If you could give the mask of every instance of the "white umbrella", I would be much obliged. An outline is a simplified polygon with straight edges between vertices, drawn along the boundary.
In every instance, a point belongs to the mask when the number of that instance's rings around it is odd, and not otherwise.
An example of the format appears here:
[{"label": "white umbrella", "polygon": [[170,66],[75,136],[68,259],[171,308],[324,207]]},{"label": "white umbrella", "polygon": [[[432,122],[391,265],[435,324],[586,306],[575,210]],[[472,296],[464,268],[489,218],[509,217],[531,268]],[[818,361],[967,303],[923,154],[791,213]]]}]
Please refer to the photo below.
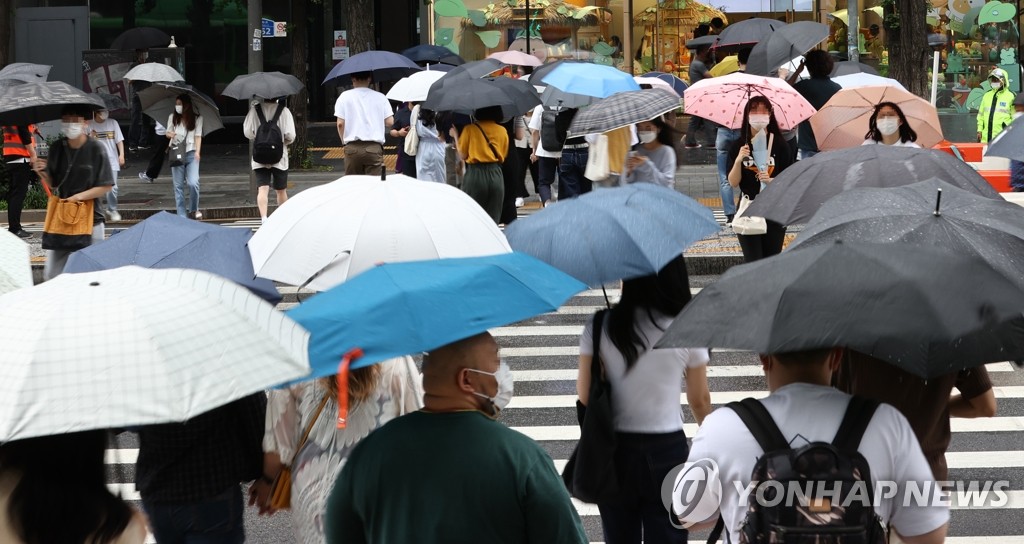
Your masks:
[{"label": "white umbrella", "polygon": [[832,80],[843,88],[848,88],[872,86],[889,86],[896,87],[905,91],[905,87],[897,80],[884,77],[872,74],[860,72],[841,76],[833,77]]},{"label": "white umbrella", "polygon": [[305,190],[290,198],[272,214],[248,242],[256,275],[297,286],[308,283],[310,289],[326,290],[379,263],[490,255],[511,252],[505,236],[477,203],[461,191],[448,185],[422,181],[400,175],[393,175],[384,180],[374,176],[347,176],[325,185]]},{"label": "white umbrella", "polygon": [[104,271],[61,275],[45,284],[0,296],[0,405],[0,441],[93,429],[183,421],[258,391],[308,375],[308,332],[274,307],[242,287],[213,274],[196,270],[126,267]]},{"label": "white umbrella", "polygon": [[20,238],[4,229],[0,231],[0,295],[5,293],[32,286],[33,282],[31,267],[29,246]]},{"label": "white umbrella", "polygon": [[126,73],[123,79],[127,80],[138,81],[156,82],[163,81],[171,82],[184,81],[184,77],[173,68],[165,64],[157,62],[150,62],[137,65]]},{"label": "white umbrella", "polygon": [[446,72],[435,70],[424,70],[403,78],[396,82],[386,95],[387,99],[403,102],[421,102],[426,100],[430,86],[446,74]]},{"label": "white umbrella", "polygon": [[652,86],[652,88],[657,87],[668,89],[678,96],[678,94],[672,86],[667,82],[659,78],[653,77],[634,76],[634,80],[641,85],[647,84]]}]

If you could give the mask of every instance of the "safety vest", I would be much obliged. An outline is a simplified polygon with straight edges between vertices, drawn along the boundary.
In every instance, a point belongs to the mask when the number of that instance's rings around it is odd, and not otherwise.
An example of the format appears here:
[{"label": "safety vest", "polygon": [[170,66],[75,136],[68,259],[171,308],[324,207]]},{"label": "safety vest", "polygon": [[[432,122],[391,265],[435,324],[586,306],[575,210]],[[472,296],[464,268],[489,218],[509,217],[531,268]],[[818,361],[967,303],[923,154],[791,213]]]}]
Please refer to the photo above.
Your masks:
[{"label": "safety vest", "polygon": [[[17,126],[2,126],[4,139],[3,146],[3,156],[8,157],[12,156],[29,158],[31,156],[27,145],[23,144]],[[30,125],[29,132],[31,134],[32,128]]]}]

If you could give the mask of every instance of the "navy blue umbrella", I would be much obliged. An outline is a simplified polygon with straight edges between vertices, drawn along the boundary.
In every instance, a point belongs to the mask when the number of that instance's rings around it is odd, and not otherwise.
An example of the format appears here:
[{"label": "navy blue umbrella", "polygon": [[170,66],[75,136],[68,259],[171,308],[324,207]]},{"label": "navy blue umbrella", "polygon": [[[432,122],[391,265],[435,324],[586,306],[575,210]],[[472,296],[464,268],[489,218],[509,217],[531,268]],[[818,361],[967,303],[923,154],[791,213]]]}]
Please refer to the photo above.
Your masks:
[{"label": "navy blue umbrella", "polygon": [[688,86],[686,82],[675,76],[664,72],[655,71],[646,73],[641,77],[651,77],[660,79],[670,84],[677,94],[678,94],[682,97]]},{"label": "navy blue umbrella", "polygon": [[422,69],[407,57],[388,51],[367,51],[355,55],[335,65],[324,80],[324,84],[335,79],[338,84],[344,85],[349,83],[351,74],[368,72],[372,74],[374,81],[382,81],[397,80]]},{"label": "navy blue umbrella", "polygon": [[73,253],[68,260],[65,271],[71,273],[98,271],[132,265],[150,268],[184,268],[202,270],[219,275],[241,285],[262,298],[275,304],[282,298],[272,281],[255,277],[247,243],[252,234],[249,230],[229,228],[201,223],[164,212],[160,212],[103,242]]},{"label": "navy blue umbrella", "polygon": [[417,63],[430,64],[441,63],[453,66],[457,66],[465,63],[463,58],[445,47],[428,44],[421,44],[402,51],[402,55]]},{"label": "navy blue umbrella", "polygon": [[577,198],[558,202],[528,217],[514,222],[505,228],[505,234],[513,250],[529,254],[594,287],[613,281],[654,274],[696,241],[720,230],[711,210],[694,200],[671,189],[648,183],[636,183],[625,187],[594,191]]}]

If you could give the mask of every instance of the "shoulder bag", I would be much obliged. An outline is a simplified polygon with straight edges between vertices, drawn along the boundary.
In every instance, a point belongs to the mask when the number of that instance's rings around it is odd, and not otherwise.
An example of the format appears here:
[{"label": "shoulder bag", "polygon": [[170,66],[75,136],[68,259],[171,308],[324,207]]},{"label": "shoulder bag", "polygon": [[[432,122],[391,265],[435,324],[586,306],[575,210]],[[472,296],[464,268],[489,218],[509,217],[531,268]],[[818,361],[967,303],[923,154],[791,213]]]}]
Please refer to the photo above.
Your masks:
[{"label": "shoulder bag", "polygon": [[92,244],[92,237],[94,214],[94,199],[89,199],[85,201],[74,202],[61,198],[59,190],[64,184],[68,178],[77,158],[80,148],[72,153],[65,139],[63,143],[65,154],[69,156],[67,169],[60,183],[54,186],[48,200],[42,239],[42,248],[49,250],[74,251],[87,247]]},{"label": "shoulder bag", "polygon": [[495,147],[481,126],[477,123],[473,123],[473,126],[476,126],[483,136],[485,140],[495,157],[495,163],[502,163],[501,155]]},{"label": "shoulder bag", "polygon": [[180,142],[176,141],[177,137],[173,138],[168,146],[167,150],[170,167],[184,166],[184,158],[186,150],[186,141],[187,135]]},{"label": "shoulder bag", "polygon": [[416,105],[412,110],[410,118],[410,125],[404,143],[404,151],[407,156],[416,156],[418,150],[419,138],[416,127],[417,127],[420,106]]},{"label": "shoulder bag", "polygon": [[325,394],[316,411],[309,423],[299,443],[295,449],[293,456],[292,463],[283,467],[278,475],[274,480],[272,486],[271,493],[268,499],[268,506],[274,509],[286,509],[290,508],[290,501],[292,477],[292,471],[291,466],[294,462],[294,457],[299,454],[307,441],[313,427],[318,420],[326,404],[330,397],[330,394]]}]

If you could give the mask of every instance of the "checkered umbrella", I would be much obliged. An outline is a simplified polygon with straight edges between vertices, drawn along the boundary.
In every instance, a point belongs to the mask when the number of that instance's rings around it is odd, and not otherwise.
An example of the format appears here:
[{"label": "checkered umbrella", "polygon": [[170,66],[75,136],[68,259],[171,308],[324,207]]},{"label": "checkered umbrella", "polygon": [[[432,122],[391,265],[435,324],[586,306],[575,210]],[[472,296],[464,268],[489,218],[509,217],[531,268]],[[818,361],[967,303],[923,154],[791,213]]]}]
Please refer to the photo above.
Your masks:
[{"label": "checkered umbrella", "polygon": [[0,441],[101,428],[112,428],[183,421],[258,391],[308,375],[308,331],[242,286],[198,270],[122,268],[97,272],[63,274],[45,284],[0,296],[0,345],[4,345],[0,375]]},{"label": "checkered umbrella", "polygon": [[635,91],[621,92],[599,101],[576,115],[569,127],[569,134],[576,136],[586,134],[601,133],[639,122],[646,121],[673,110],[678,109],[681,105],[680,98],[674,91],[660,87]]},{"label": "checkered umbrella", "polygon": [[0,233],[0,295],[5,293],[32,286],[33,282],[30,262],[29,247],[25,242],[18,237],[4,229]]}]

